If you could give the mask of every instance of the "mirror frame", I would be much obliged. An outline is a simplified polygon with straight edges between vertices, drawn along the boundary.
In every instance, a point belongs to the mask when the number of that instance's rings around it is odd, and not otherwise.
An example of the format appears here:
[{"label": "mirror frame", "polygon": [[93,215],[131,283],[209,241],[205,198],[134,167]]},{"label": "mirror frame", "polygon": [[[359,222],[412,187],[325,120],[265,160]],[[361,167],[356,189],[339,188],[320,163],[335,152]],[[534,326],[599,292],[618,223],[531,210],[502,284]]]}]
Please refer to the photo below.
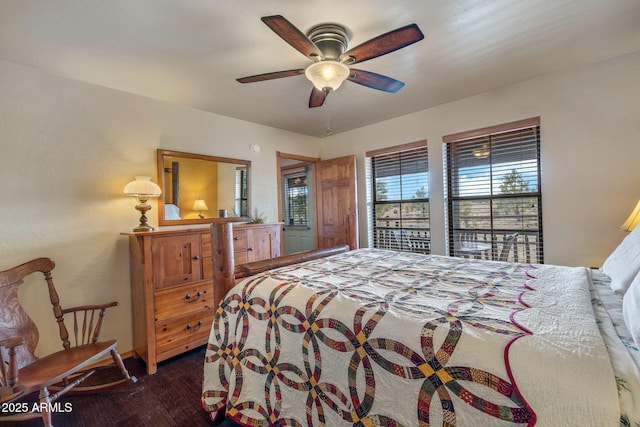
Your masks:
[{"label": "mirror frame", "polygon": [[220,218],[206,218],[202,219],[198,218],[193,219],[165,220],[165,210],[164,195],[165,191],[164,168],[164,163],[165,157],[174,157],[235,164],[245,166],[247,170],[247,213],[251,212],[251,172],[251,161],[246,160],[206,155],[161,149],[157,149],[157,181],[163,192],[161,196],[157,198],[158,204],[158,224],[162,226],[200,224],[205,224],[215,222],[246,221],[249,220],[249,216]]}]

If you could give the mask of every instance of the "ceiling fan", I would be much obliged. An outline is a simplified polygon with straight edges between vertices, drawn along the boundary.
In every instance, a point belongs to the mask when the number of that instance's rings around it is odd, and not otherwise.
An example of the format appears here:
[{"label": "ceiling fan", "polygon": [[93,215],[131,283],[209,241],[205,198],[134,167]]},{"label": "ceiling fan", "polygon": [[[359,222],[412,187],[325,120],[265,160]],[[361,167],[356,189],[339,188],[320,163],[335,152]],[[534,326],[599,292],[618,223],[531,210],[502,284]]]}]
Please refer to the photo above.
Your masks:
[{"label": "ceiling fan", "polygon": [[422,40],[424,36],[416,24],[411,24],[386,33],[369,40],[351,49],[346,50],[352,34],[345,26],[332,23],[317,25],[310,29],[306,35],[281,15],[261,17],[264,23],[279,36],[297,50],[314,62],[306,68],[273,72],[238,78],[239,83],[250,83],[300,75],[304,74],[314,84],[309,101],[309,108],[322,106],[329,92],[336,90],[345,79],[378,90],[394,93],[403,87],[404,83],[383,75],[367,71],[351,68],[350,65],[366,61],[392,52]]}]

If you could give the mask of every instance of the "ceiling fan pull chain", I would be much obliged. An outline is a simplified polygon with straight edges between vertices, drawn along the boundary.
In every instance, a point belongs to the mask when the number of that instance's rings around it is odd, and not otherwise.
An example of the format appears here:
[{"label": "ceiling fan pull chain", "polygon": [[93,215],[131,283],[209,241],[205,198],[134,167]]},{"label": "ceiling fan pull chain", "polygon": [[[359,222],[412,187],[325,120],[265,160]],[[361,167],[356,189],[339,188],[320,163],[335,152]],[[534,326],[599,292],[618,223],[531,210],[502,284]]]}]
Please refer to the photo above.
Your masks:
[{"label": "ceiling fan pull chain", "polygon": [[325,132],[328,134],[332,134],[332,130],[330,126],[330,111],[328,105],[325,110],[326,118],[326,128]]}]

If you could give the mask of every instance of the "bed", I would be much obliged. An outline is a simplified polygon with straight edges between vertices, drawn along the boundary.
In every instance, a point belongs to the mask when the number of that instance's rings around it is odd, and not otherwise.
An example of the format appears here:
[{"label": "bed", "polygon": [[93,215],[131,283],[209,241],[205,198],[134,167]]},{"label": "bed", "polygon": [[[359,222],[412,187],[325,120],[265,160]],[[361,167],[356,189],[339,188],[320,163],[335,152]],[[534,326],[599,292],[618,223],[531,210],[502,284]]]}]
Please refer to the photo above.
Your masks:
[{"label": "bed", "polygon": [[[227,286],[214,320],[205,356],[202,404],[213,418],[224,416],[246,426],[290,425],[295,426],[428,426],[499,426],[522,425],[559,426],[640,426],[640,330],[640,229],[625,237],[626,250],[616,250],[600,270],[571,267],[509,263],[370,249],[360,249],[309,260],[253,274],[269,266],[263,263],[252,270],[233,265],[230,225],[213,225],[214,238],[222,242],[214,257],[214,275]],[[249,276],[235,284],[236,276]]]}]

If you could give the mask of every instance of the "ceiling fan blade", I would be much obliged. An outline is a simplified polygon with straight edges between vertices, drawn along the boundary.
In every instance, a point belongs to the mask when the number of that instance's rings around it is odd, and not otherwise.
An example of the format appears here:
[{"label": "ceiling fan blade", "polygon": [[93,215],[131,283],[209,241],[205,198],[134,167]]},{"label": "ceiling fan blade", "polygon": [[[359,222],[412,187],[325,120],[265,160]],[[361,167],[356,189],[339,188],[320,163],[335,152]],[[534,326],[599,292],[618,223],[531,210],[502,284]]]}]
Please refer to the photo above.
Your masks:
[{"label": "ceiling fan blade", "polygon": [[348,77],[348,80],[361,85],[375,89],[391,93],[395,93],[401,89],[405,85],[404,83],[389,77],[379,74],[362,70],[352,69],[350,77]]},{"label": "ceiling fan blade", "polygon": [[270,16],[262,17],[261,20],[279,36],[297,50],[307,57],[312,59],[315,57],[322,57],[322,53],[318,47],[303,33],[283,16],[279,15]]},{"label": "ceiling fan blade", "polygon": [[249,83],[276,79],[304,74],[305,70],[303,69],[299,69],[295,70],[289,70],[283,71],[273,72],[238,78],[237,81],[241,83]]},{"label": "ceiling fan blade", "polygon": [[316,89],[318,88],[313,87],[310,97],[309,102],[309,108],[313,108],[322,106],[324,104],[326,97],[326,92]]},{"label": "ceiling fan blade", "polygon": [[423,39],[424,35],[416,24],[410,24],[371,39],[349,50],[341,55],[340,59],[348,64],[358,63],[378,57],[405,47]]}]

